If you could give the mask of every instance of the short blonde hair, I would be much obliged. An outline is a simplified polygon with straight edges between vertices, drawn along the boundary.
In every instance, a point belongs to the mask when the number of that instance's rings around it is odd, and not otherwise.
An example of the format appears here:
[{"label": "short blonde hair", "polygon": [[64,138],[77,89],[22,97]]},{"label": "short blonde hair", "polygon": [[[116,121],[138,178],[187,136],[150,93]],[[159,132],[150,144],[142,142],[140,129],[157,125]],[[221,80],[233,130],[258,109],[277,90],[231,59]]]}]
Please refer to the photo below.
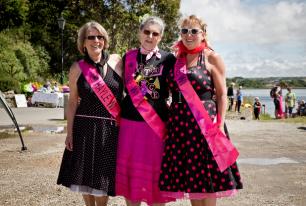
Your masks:
[{"label": "short blonde hair", "polygon": [[104,48],[102,49],[107,49],[109,46],[109,38],[108,34],[102,25],[97,22],[93,21],[89,21],[91,22],[88,22],[81,27],[78,32],[77,46],[80,53],[84,55],[85,54],[84,49],[84,44],[87,34],[87,30],[88,32],[89,28],[93,28],[97,30],[104,38]]},{"label": "short blonde hair", "polygon": [[200,18],[195,15],[191,15],[187,17],[186,17],[182,19],[181,19],[180,23],[180,27],[182,28],[187,24],[195,25],[199,25],[201,29],[205,34],[205,41],[207,41],[207,35],[206,31],[207,25],[204,20]]},{"label": "short blonde hair", "polygon": [[183,18],[180,23],[181,27],[187,24],[192,24],[192,25],[196,24],[200,26],[201,30],[202,29],[205,33],[206,31],[207,24],[204,22],[205,21],[195,15],[190,15],[190,16]]}]

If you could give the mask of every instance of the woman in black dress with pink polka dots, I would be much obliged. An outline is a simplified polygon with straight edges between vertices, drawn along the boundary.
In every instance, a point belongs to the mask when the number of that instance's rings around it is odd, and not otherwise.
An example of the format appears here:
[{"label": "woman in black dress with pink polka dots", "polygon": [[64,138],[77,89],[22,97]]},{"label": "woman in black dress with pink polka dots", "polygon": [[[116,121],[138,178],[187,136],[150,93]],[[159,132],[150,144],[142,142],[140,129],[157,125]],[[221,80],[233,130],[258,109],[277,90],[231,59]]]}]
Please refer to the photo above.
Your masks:
[{"label": "woman in black dress with pink polka dots", "polygon": [[[181,28],[181,39],[176,46],[178,59],[175,68],[169,74],[168,82],[172,95],[172,102],[170,108],[170,115],[168,123],[168,133],[165,143],[159,186],[165,196],[180,198],[190,198],[192,206],[216,206],[216,198],[234,195],[238,189],[242,189],[240,174],[235,161],[238,155],[237,150],[231,145],[226,127],[224,123],[227,100],[227,94],[225,80],[225,67],[221,58],[218,54],[208,47],[206,39],[206,24],[196,16],[192,15],[182,20]],[[201,115],[204,107],[207,112],[207,119],[217,122],[214,131],[218,130],[224,137],[223,141],[227,141],[226,147],[231,149],[228,157],[232,161],[221,160],[228,165],[223,168],[218,164],[220,160],[214,152],[218,146],[210,140],[204,130],[208,121],[201,121]],[[186,89],[179,73],[185,73],[187,83],[191,86]],[[200,104],[195,106],[196,98]],[[185,67],[179,68],[180,63]]]}]

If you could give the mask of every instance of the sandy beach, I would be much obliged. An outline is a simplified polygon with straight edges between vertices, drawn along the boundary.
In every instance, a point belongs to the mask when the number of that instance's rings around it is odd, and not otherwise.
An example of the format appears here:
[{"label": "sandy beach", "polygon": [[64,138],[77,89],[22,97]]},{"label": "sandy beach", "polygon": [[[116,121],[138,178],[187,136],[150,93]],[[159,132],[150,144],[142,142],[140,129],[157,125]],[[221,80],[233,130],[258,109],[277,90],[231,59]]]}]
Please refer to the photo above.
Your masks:
[{"label": "sandy beach", "polygon": [[[274,120],[269,122],[265,122],[250,120],[227,120],[232,141],[240,153],[238,162],[245,187],[235,197],[219,199],[217,205],[222,206],[234,205],[239,206],[306,206],[306,125],[286,123]],[[23,132],[24,141],[28,149],[22,152],[18,135],[8,138],[0,138],[0,205],[7,206],[47,206],[84,205],[80,195],[72,192],[61,186],[56,185],[57,176],[64,147],[65,133],[52,133],[43,131]],[[45,126],[63,126],[64,122],[60,121],[62,113],[61,109],[51,110],[45,110],[41,109],[39,114],[30,116],[18,114],[21,111],[15,110],[17,120],[24,124],[32,126],[36,125]],[[117,206],[125,205],[121,197],[111,198],[108,205]],[[10,119],[3,119],[5,112],[1,111],[0,128],[8,127]],[[176,202],[167,204],[167,206],[189,206],[188,200],[180,200]]]}]

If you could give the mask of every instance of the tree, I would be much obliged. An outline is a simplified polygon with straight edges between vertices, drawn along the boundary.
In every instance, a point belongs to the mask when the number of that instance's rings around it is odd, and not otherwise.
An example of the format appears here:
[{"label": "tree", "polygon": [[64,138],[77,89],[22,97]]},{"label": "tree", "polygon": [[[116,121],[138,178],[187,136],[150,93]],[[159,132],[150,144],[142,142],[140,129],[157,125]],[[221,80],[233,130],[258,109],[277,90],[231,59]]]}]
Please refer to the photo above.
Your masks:
[{"label": "tree", "polygon": [[48,55],[42,47],[34,48],[30,42],[21,40],[18,36],[18,31],[10,30],[11,31],[0,32],[0,71],[1,75],[0,80],[0,90],[5,90],[10,88],[16,91],[19,91],[20,82],[27,81],[31,81],[35,80],[39,77],[44,77],[48,75],[48,64],[50,59]]},{"label": "tree", "polygon": [[4,30],[5,29],[17,28],[23,25],[27,19],[26,20],[27,14],[29,9],[27,0],[0,0],[0,17],[1,21],[0,26],[0,31]]},{"label": "tree", "polygon": [[[165,20],[166,28],[160,47],[167,50],[176,39],[177,35],[177,21],[180,15],[179,10],[180,0],[102,0],[6,0],[0,0],[0,17],[1,17],[0,30],[14,27],[18,28],[18,32],[23,34],[22,38],[19,33],[18,36],[25,43],[29,40],[33,48],[45,48],[46,53],[41,53],[50,57],[49,62],[50,73],[54,75],[61,72],[60,61],[61,63],[61,40],[60,31],[57,21],[60,16],[64,17],[66,21],[64,32],[64,70],[67,75],[71,63],[80,58],[76,45],[78,28],[86,22],[93,20],[102,24],[108,32],[110,37],[110,45],[109,52],[122,54],[128,49],[139,46],[138,35],[138,29],[140,21],[145,14],[150,14],[158,16]],[[22,50],[16,50],[16,53],[23,68],[28,68],[30,63]]]},{"label": "tree", "polygon": [[177,40],[179,34],[178,33],[178,26],[177,22],[181,16],[179,12],[179,8],[180,2],[179,0],[164,0],[160,1],[153,1],[155,2],[159,2],[152,5],[154,5],[154,10],[158,13],[156,14],[166,21],[166,25],[165,34],[163,38],[162,46],[164,49],[168,49],[172,46],[173,42]]}]

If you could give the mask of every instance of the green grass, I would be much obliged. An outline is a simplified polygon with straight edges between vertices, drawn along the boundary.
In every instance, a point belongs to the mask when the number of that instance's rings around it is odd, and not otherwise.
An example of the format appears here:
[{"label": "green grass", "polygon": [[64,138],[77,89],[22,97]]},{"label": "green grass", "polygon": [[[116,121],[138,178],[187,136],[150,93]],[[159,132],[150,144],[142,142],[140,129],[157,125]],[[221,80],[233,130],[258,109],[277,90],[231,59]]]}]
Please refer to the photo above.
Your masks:
[{"label": "green grass", "polygon": [[18,136],[17,132],[15,135],[15,133],[1,132],[0,133],[0,140],[3,139],[14,137],[17,137]]},{"label": "green grass", "polygon": [[264,120],[265,121],[269,120],[273,120],[273,119],[270,114],[266,113],[264,114],[260,114],[260,120]]},{"label": "green grass", "polygon": [[299,116],[297,117],[291,118],[281,119],[282,122],[294,123],[298,123],[305,124],[306,126],[306,116]]},{"label": "green grass", "polygon": [[260,116],[260,120],[265,121],[276,121],[290,123],[298,123],[305,124],[306,126],[306,116],[299,116],[291,118],[280,119],[276,119],[269,114],[261,114]]}]

